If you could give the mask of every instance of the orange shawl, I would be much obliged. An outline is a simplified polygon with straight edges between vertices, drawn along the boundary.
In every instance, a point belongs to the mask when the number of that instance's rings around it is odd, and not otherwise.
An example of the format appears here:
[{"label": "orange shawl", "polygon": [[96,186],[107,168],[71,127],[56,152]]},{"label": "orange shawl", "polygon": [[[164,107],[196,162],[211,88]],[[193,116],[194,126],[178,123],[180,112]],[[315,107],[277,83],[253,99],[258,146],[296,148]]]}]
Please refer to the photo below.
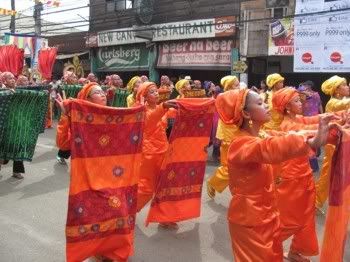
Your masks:
[{"label": "orange shawl", "polygon": [[155,222],[176,222],[198,217],[200,216],[202,186],[204,177],[207,157],[207,148],[211,132],[214,109],[214,99],[180,99],[176,100],[179,106],[174,126],[170,138],[170,144],[158,178],[155,194],[146,223]]},{"label": "orange shawl", "polygon": [[324,237],[320,259],[321,262],[326,262],[330,261],[339,262],[343,261],[344,257],[344,250],[346,246],[348,225],[350,216],[350,169],[350,163],[349,159],[350,153],[350,131],[344,130],[340,136],[340,141],[333,157],[330,181],[329,202],[329,206],[327,214]]},{"label": "orange shawl", "polygon": [[102,255],[114,260],[126,261],[133,251],[134,224],[135,224],[138,171],[136,163],[140,161],[141,151],[141,139],[143,130],[144,108],[138,107],[127,109],[118,109],[101,106],[82,100],[72,100],[65,103],[70,115],[71,145],[72,158],[71,163],[71,172],[67,221],[66,226],[66,254],[68,262],[82,261],[94,255]]}]

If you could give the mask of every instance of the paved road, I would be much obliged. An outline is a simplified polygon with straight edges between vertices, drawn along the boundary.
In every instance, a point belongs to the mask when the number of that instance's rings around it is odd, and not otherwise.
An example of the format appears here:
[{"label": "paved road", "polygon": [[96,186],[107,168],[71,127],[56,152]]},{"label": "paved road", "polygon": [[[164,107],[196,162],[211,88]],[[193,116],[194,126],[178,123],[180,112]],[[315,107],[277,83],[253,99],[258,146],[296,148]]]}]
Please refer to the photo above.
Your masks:
[{"label": "paved road", "polygon": [[[68,167],[58,165],[55,160],[56,152],[54,145],[55,130],[48,130],[40,136],[34,158],[33,163],[26,163],[26,178],[22,181],[16,181],[11,178],[11,167],[4,167],[0,172],[0,262],[47,262],[64,261],[65,243],[64,233],[67,205],[67,198],[69,178]],[[137,218],[135,251],[135,255],[129,260],[133,262],[215,262],[227,262],[232,260],[230,241],[227,225],[226,216],[230,193],[226,190],[223,194],[217,197],[215,201],[210,200],[205,193],[202,198],[202,216],[198,219],[180,223],[180,228],[177,232],[160,230],[156,225],[144,226],[144,222],[148,209],[143,210]],[[324,221],[324,217],[317,217],[317,223],[318,233],[321,240]],[[213,171],[216,166],[208,165],[206,172],[207,178]],[[346,261],[350,261],[350,244],[346,247],[347,252]],[[315,257],[312,261],[319,261]]]}]

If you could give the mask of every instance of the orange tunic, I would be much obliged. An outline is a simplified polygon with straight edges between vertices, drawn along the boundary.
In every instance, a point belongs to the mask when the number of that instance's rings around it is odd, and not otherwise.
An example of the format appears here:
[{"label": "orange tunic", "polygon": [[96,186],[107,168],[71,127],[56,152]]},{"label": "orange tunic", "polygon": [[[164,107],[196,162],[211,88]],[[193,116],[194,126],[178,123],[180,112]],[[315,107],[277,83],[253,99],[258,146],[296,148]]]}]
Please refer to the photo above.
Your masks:
[{"label": "orange tunic", "polygon": [[167,139],[165,130],[166,126],[163,120],[168,110],[163,108],[162,104],[154,108],[146,106],[146,115],[143,138],[142,158],[141,163],[139,180],[138,187],[138,197],[137,210],[139,211],[152,199],[155,188],[155,186],[157,175],[160,171],[162,163],[169,145]]},{"label": "orange tunic", "polygon": [[65,151],[70,150],[70,141],[71,135],[70,131],[69,120],[68,116],[64,115],[62,115],[59,122],[57,127],[56,142],[57,147],[61,150]]},{"label": "orange tunic", "polygon": [[[281,168],[279,173],[275,174],[276,186],[276,191],[277,205],[280,212],[281,228],[282,229],[281,238],[283,241],[294,235],[290,250],[301,254],[305,256],[313,256],[319,254],[317,235],[315,225],[315,202],[316,196],[314,180],[309,162],[309,155],[306,151],[303,156],[286,161],[281,164]],[[281,130],[286,132],[291,131],[307,130],[318,129],[318,124],[308,125],[303,123],[318,123],[318,117],[298,117],[294,119],[286,116],[280,126]]]},{"label": "orange tunic", "polygon": [[228,155],[229,179],[229,184],[232,197],[228,213],[228,217],[234,257],[236,262],[243,261],[282,261],[282,242],[280,238],[279,219],[279,214],[276,203],[272,165],[297,157],[307,154],[309,147],[305,142],[304,137],[296,134],[287,135],[264,138],[254,137],[243,131],[239,131],[231,144]]}]

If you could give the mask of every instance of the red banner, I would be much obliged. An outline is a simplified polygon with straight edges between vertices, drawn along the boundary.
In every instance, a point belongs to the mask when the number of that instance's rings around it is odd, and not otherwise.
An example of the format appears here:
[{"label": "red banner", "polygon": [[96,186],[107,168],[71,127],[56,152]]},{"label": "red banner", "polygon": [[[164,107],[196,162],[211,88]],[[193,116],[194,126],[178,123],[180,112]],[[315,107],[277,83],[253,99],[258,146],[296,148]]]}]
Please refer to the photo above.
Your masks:
[{"label": "red banner", "polygon": [[41,49],[39,52],[38,63],[39,70],[41,74],[44,79],[51,80],[53,67],[56,59],[57,53],[57,48],[49,48],[45,49]]},{"label": "red banner", "polygon": [[20,75],[22,71],[24,63],[24,50],[18,48],[14,45],[6,45],[4,46],[0,46],[0,71],[3,72],[10,72],[16,76]]}]

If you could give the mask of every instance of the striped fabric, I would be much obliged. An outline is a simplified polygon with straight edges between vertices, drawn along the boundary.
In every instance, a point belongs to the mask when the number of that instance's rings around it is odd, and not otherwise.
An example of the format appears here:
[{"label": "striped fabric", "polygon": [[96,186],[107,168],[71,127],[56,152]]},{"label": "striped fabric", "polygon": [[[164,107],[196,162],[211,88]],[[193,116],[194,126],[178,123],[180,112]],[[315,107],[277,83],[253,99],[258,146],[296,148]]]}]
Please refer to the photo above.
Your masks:
[{"label": "striped fabric", "polygon": [[18,90],[11,96],[11,100],[8,105],[7,113],[5,118],[2,118],[3,123],[3,134],[0,138],[0,159],[26,161],[31,161],[33,156],[39,133],[41,133],[43,129],[46,114],[48,106],[48,93],[40,91]]},{"label": "striped fabric", "polygon": [[214,99],[178,99],[177,102],[179,106],[174,126],[170,136],[170,144],[158,179],[154,198],[151,205],[146,224],[153,222],[176,222],[198,217],[200,216],[202,186],[204,177],[207,157],[207,148],[212,127],[213,115],[215,110]]},{"label": "striped fabric", "polygon": [[133,243],[136,208],[138,173],[138,166],[134,164],[140,162],[144,114],[144,107],[139,107],[128,109],[118,109],[100,106],[83,100],[72,100],[67,102],[67,108],[70,113],[71,145],[72,158],[71,163],[71,177],[69,191],[69,198],[66,228],[66,253],[68,262],[82,261],[94,255],[101,255],[119,261],[126,261],[133,251]]}]

